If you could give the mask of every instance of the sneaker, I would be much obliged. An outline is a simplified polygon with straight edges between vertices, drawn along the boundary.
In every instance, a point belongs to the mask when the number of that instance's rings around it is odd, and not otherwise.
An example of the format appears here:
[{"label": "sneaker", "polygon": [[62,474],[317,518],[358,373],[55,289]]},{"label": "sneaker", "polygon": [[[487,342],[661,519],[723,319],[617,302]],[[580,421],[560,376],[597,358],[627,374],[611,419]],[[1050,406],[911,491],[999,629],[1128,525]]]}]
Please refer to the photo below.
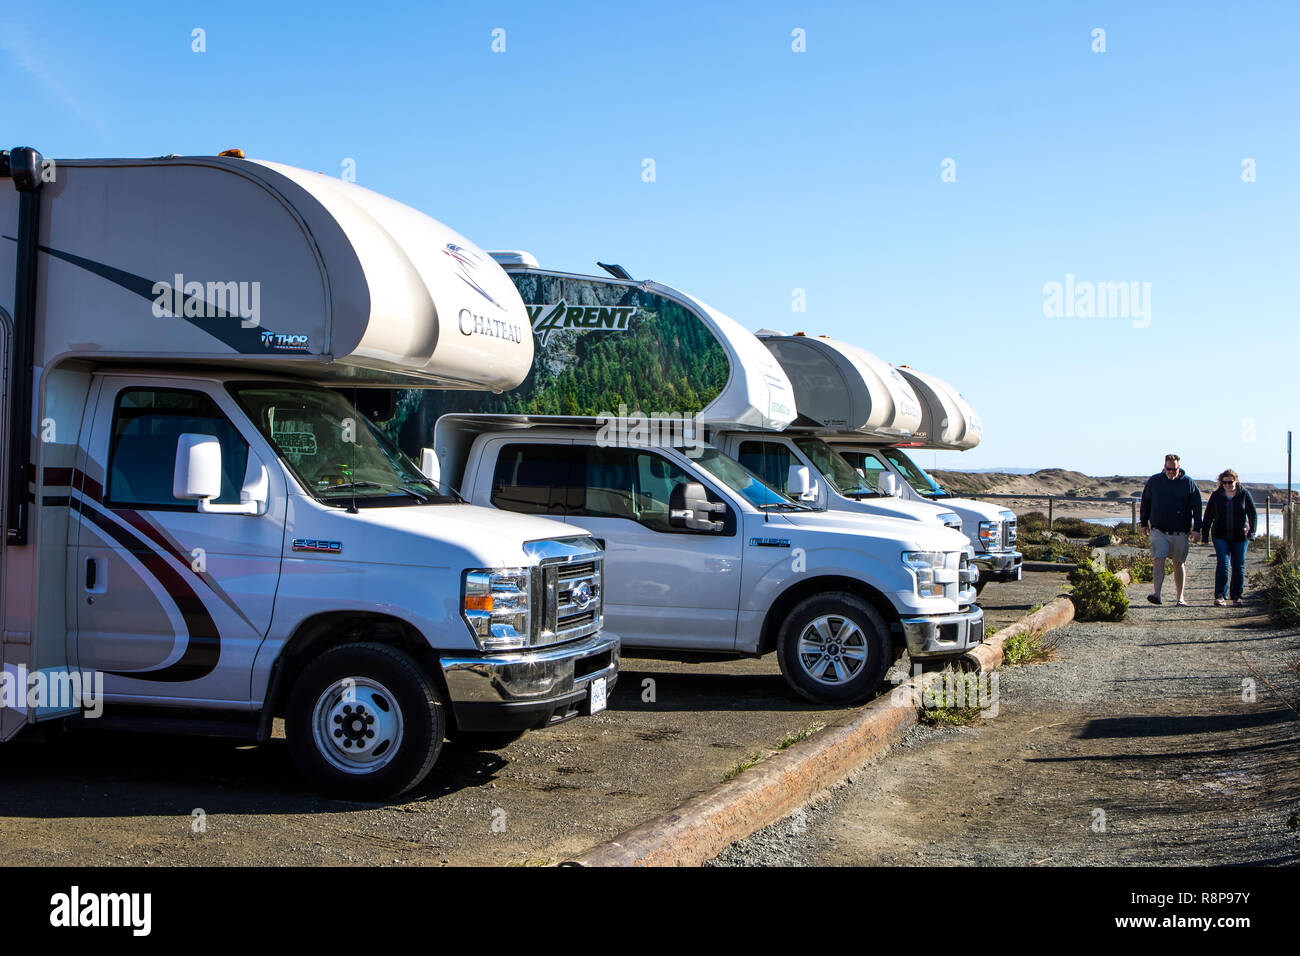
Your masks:
[{"label": "sneaker", "polygon": [[1222,607],[1227,605],[1226,599],[1220,597],[1214,600],[1214,605]]},{"label": "sneaker", "polygon": [[1244,601],[1242,598],[1238,598],[1234,601],[1234,605],[1238,607],[1244,606]]},{"label": "sneaker", "polygon": [[1161,605],[1162,601],[1159,595],[1155,594],[1149,594],[1147,600],[1151,603],[1157,605]]}]

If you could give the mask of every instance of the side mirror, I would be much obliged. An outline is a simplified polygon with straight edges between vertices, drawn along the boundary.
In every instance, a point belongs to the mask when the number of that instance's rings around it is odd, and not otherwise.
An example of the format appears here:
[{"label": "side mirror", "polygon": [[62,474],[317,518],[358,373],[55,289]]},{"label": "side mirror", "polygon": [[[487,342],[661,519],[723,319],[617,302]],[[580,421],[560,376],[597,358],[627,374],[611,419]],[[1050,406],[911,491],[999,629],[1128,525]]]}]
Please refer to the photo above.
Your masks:
[{"label": "side mirror", "polygon": [[807,466],[799,465],[790,465],[788,472],[786,486],[786,491],[789,496],[802,499],[810,495],[812,485],[810,471]]},{"label": "side mirror", "polygon": [[434,450],[426,447],[421,449],[419,468],[422,475],[436,484],[440,482],[440,464]]},{"label": "side mirror", "polygon": [[220,441],[211,435],[184,433],[178,437],[178,445],[173,480],[173,497],[198,501],[198,513],[257,515],[265,513],[269,499],[269,475],[266,468],[250,452],[238,504],[214,504],[212,500],[220,496],[222,480],[222,459]]},{"label": "side mirror", "polygon": [[210,435],[183,433],[178,437],[173,479],[173,498],[202,501],[220,496],[221,491],[222,471],[221,447],[218,439]]},{"label": "side mirror", "polygon": [[882,472],[878,485],[880,492],[884,495],[893,497],[902,495],[902,489],[897,476],[890,472]]},{"label": "side mirror", "polygon": [[669,521],[671,526],[690,530],[720,533],[724,530],[725,522],[711,519],[710,515],[726,513],[727,506],[722,503],[709,502],[705,487],[697,482],[681,482],[674,486],[670,496]]}]

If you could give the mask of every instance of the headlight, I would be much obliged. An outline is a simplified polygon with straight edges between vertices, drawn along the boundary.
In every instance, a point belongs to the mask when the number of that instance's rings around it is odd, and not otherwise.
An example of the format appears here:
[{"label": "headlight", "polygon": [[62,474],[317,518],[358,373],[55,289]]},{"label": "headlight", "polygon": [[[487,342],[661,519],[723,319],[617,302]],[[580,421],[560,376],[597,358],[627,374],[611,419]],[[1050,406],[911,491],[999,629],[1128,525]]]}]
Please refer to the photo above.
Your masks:
[{"label": "headlight", "polygon": [[955,513],[948,512],[939,514],[938,519],[947,527],[960,531],[962,528],[962,522],[960,516]]},{"label": "headlight", "polygon": [[505,650],[526,648],[529,644],[531,632],[530,586],[531,574],[528,568],[475,569],[466,573],[462,593],[462,615],[482,650]]},{"label": "headlight", "polygon": [[944,552],[903,552],[902,560],[914,572],[916,579],[916,593],[922,597],[944,597],[944,584],[936,579],[935,570],[944,568],[945,558]]},{"label": "headlight", "polygon": [[1001,539],[1001,523],[997,521],[980,521],[979,526],[979,540],[985,551],[999,550],[1002,544]]},{"label": "headlight", "polygon": [[1004,511],[999,513],[1003,520],[1005,529],[1006,545],[1011,548],[1017,542],[1017,525],[1018,521],[1017,516],[1014,512],[1008,511]]}]

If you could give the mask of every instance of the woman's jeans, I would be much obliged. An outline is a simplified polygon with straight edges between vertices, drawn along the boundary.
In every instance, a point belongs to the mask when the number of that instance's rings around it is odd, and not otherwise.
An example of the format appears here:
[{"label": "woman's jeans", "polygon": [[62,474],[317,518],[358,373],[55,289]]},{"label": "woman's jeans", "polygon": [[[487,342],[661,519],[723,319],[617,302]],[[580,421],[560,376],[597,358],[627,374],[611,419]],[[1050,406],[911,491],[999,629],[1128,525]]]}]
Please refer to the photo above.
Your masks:
[{"label": "woman's jeans", "polygon": [[[1213,542],[1216,553],[1215,585],[1214,594],[1216,598],[1229,597],[1233,600],[1240,598],[1243,592],[1244,562],[1248,541],[1231,542],[1225,539],[1214,537]],[[1229,595],[1229,575],[1228,571],[1229,557],[1231,561],[1231,582]]]}]

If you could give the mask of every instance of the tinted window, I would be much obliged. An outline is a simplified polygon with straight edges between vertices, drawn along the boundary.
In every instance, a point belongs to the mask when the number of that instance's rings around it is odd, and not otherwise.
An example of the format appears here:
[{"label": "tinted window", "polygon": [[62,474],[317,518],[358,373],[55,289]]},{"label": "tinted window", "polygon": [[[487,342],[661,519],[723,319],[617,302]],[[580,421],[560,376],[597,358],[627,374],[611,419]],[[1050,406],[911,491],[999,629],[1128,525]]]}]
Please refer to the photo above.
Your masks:
[{"label": "tinted window", "polygon": [[221,495],[213,501],[220,504],[238,504],[247,464],[248,445],[210,397],[200,392],[169,389],[128,388],[119,393],[113,419],[107,497],[110,504],[173,509],[197,510],[197,501],[173,498],[172,487],[178,440],[181,434],[191,433],[215,436],[221,444],[222,464]]},{"label": "tinted window", "polygon": [[578,513],[582,503],[583,491],[573,480],[577,471],[578,450],[572,447],[540,444],[511,444],[502,448],[497,459],[492,486],[491,503],[501,510],[558,517]]},{"label": "tinted window", "polygon": [[[696,533],[684,528],[673,527],[669,520],[671,496],[675,486],[699,480],[663,456],[652,451],[633,449],[587,447],[586,496],[584,507],[573,513],[588,517],[614,517],[635,521],[655,531],[666,533]],[[716,503],[722,500],[710,491],[709,500]]]},{"label": "tinted window", "polygon": [[768,484],[784,493],[788,486],[789,467],[798,463],[789,449],[782,443],[754,441],[746,441],[741,444],[738,457],[739,463],[755,473]]},{"label": "tinted window", "polygon": [[861,470],[865,477],[865,481],[871,488],[879,489],[880,474],[887,470],[882,462],[873,455],[864,452],[852,451],[843,451],[840,455],[856,469]]}]

